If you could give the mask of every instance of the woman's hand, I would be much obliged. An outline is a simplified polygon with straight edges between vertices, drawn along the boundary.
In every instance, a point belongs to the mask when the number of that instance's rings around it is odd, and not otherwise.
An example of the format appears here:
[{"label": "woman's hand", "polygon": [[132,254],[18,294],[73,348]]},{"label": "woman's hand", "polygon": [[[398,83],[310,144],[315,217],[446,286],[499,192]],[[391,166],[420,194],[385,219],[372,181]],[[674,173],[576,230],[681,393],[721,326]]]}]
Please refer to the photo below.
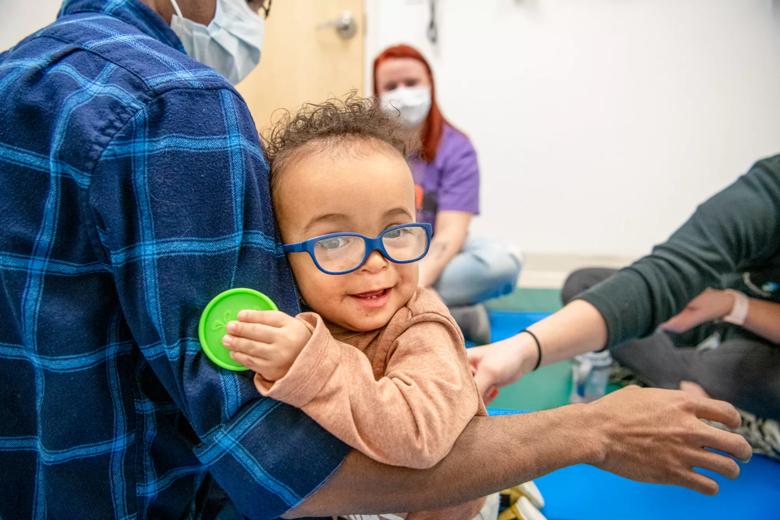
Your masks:
[{"label": "woman's hand", "polygon": [[536,362],[537,353],[533,344],[528,342],[532,338],[527,334],[520,335],[492,344],[468,349],[467,354],[476,383],[485,403],[489,403],[497,396],[499,388],[519,380],[522,376],[531,371]]},{"label": "woman's hand", "polygon": [[268,381],[272,382],[282,378],[288,371],[310,338],[312,334],[303,322],[282,312],[276,311],[245,311],[239,312],[238,321],[229,322],[227,327],[228,335],[224,336],[223,343],[231,352],[231,358],[254,371]]},{"label": "woman's hand", "polygon": [[540,350],[530,334],[520,333],[508,339],[489,345],[469,349],[467,353],[477,384],[485,402],[492,400],[498,388],[516,381],[529,372],[540,362],[540,366],[571,358],[579,354],[599,349],[605,346],[607,337],[606,323],[598,310],[591,304],[582,300],[575,300],[557,312],[534,324],[531,329],[539,340]]},{"label": "woman's hand", "polygon": [[729,314],[734,304],[734,296],[727,291],[711,289],[707,289],[689,302],[685,309],[659,326],[663,330],[678,333],[683,333],[703,323],[720,319]]}]

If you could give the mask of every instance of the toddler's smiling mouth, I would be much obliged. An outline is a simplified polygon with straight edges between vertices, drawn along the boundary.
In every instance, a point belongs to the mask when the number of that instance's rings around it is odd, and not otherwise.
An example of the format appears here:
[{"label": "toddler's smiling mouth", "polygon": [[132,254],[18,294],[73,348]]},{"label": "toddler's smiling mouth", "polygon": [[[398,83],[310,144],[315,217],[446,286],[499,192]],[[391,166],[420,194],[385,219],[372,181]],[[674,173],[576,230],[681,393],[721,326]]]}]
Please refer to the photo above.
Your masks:
[{"label": "toddler's smiling mouth", "polygon": [[361,304],[366,307],[373,308],[383,307],[389,298],[392,287],[370,291],[366,291],[361,293],[351,294],[349,296],[356,299]]}]

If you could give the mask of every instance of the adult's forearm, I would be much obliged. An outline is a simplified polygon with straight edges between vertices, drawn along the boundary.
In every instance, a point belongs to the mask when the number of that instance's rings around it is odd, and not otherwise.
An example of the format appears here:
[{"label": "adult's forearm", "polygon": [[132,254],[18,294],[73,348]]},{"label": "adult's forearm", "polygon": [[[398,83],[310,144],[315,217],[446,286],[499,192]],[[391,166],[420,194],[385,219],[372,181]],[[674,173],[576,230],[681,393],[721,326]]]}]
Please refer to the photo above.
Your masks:
[{"label": "adult's forearm", "polygon": [[467,501],[576,463],[588,463],[634,480],[684,486],[706,494],[718,493],[718,482],[694,470],[700,468],[732,478],[739,476],[739,466],[731,457],[747,460],[752,452],[749,444],[739,435],[713,427],[700,419],[707,419],[736,429],[740,422],[739,412],[728,403],[695,397],[680,391],[627,387],[589,404],[574,405],[532,414],[498,417],[474,417],[447,457],[432,469],[420,470],[384,466],[354,452],[348,456],[335,475],[301,505],[286,514],[287,518],[356,513],[373,513],[439,509]]},{"label": "adult's forearm", "polygon": [[648,335],[659,325],[678,313],[694,298],[708,287],[717,288],[721,286],[723,275],[740,272],[752,266],[765,265],[775,257],[780,237],[780,155],[755,164],[749,173],[700,205],[691,217],[665,242],[655,247],[650,255],[645,256],[626,269],[586,292],[582,297],[598,308],[604,316],[608,327],[608,343],[610,347],[631,339]]},{"label": "adult's forearm", "polygon": [[542,351],[542,361],[544,365],[563,360],[570,359],[576,355],[600,349],[606,345],[607,339],[607,330],[605,320],[598,309],[586,301],[575,300],[548,318],[535,324],[530,328],[540,340]]},{"label": "adult's forearm", "polygon": [[337,472],[323,487],[300,506],[287,514],[286,518],[355,513],[377,513],[436,509],[464,502],[537,477],[559,468],[578,463],[594,462],[599,457],[599,446],[589,433],[593,429],[586,423],[591,414],[583,413],[583,405],[575,405],[531,414],[496,417],[475,417],[461,435],[448,456],[432,469],[418,470],[382,465],[357,452],[352,452]]},{"label": "adult's forearm", "polygon": [[472,214],[460,211],[440,211],[436,217],[436,232],[430,246],[428,254],[421,263],[419,284],[424,287],[429,287],[435,284],[445,267],[462,249],[467,236]]},{"label": "adult's forearm", "polygon": [[780,344],[780,304],[756,299],[749,299],[749,310],[744,323],[744,327],[754,333],[774,343]]},{"label": "adult's forearm", "polygon": [[428,254],[421,263],[419,284],[424,287],[430,287],[435,284],[444,269],[447,265],[460,251],[465,240],[465,232],[463,237],[454,236],[450,236],[446,234],[438,235],[432,240]]},{"label": "adult's forearm", "polygon": [[[541,352],[541,366],[572,358],[577,355],[604,348],[607,338],[607,331],[604,319],[598,310],[588,302],[581,300],[574,300],[559,311],[529,327],[530,331],[538,338]],[[521,333],[497,343],[498,348],[514,349],[519,355],[517,362],[521,363],[517,377],[503,383],[511,382],[532,371],[537,362],[539,354],[536,343],[530,334]]]},{"label": "adult's forearm", "polygon": [[[542,366],[570,358],[578,354],[600,349],[605,345],[607,333],[604,319],[598,310],[587,301],[575,300],[556,313],[528,328],[539,341]],[[532,335],[525,333],[519,333],[514,336],[490,345],[469,349],[468,354],[470,361],[477,368],[474,378],[485,400],[489,400],[491,393],[496,389],[512,383],[533,370],[539,359],[539,350]]]}]

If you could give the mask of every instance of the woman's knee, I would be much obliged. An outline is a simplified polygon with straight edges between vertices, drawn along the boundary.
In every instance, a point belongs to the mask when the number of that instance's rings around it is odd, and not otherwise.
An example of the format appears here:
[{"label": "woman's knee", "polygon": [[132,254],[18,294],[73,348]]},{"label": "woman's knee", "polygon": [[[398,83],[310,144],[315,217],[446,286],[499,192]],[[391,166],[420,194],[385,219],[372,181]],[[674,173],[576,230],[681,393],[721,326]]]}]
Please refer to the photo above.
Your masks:
[{"label": "woman's knee", "polygon": [[499,249],[495,247],[488,251],[466,251],[460,254],[446,267],[435,286],[445,303],[460,305],[475,303],[511,292],[516,286],[522,268],[521,259],[506,249]]}]

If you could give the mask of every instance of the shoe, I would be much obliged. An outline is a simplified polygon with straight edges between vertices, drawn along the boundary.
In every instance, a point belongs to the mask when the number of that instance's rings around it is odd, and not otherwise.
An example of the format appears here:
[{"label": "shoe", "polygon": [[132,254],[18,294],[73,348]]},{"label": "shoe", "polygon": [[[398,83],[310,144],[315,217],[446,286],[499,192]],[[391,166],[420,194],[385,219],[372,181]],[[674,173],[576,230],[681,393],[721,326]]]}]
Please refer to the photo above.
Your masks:
[{"label": "shoe", "polygon": [[527,482],[507,489],[501,492],[510,496],[510,503],[511,503],[517,500],[524,495],[538,510],[544,508],[545,502],[541,492],[533,481],[529,481]]},{"label": "shoe", "polygon": [[490,323],[487,311],[483,304],[475,304],[475,305],[452,307],[450,311],[457,324],[458,324],[466,340],[479,345],[490,343],[491,339]]},{"label": "shoe", "polygon": [[500,513],[497,520],[547,520],[545,516],[535,508],[528,498],[522,496],[513,504],[511,506]]},{"label": "shoe", "polygon": [[545,504],[544,499],[540,491],[533,481],[527,482],[501,491],[502,503],[506,507],[499,516],[497,520],[546,520],[546,517],[538,510],[543,508]]}]

